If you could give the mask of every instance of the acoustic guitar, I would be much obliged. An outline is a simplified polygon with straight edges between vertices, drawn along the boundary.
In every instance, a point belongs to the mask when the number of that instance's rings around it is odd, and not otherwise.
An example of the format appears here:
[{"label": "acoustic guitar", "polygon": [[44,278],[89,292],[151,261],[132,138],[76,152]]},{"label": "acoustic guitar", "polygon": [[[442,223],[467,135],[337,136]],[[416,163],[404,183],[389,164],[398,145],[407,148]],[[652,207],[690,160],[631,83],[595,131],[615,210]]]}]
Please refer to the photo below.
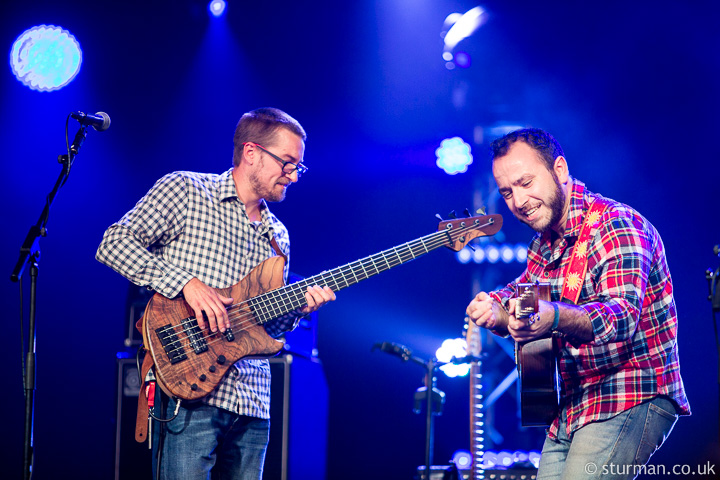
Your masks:
[{"label": "acoustic guitar", "polygon": [[[557,348],[552,336],[542,338],[522,343],[516,343],[515,351],[520,387],[521,425],[526,426],[549,426],[557,414],[558,408],[558,377],[556,360]],[[529,318],[538,311],[538,300],[550,301],[550,284],[537,282],[535,283],[518,283],[516,289],[516,300],[515,317],[519,319]]]},{"label": "acoustic guitar", "polygon": [[236,303],[227,308],[231,327],[224,332],[212,332],[208,327],[200,328],[192,310],[183,298],[169,299],[157,293],[151,298],[144,313],[142,329],[144,342],[155,364],[155,375],[159,386],[170,395],[187,400],[199,399],[210,393],[219,384],[229,367],[242,358],[263,358],[275,355],[282,349],[284,343],[269,336],[262,324],[307,305],[305,294],[308,286],[317,285],[338,291],[384,271],[412,260],[442,246],[458,251],[475,237],[495,235],[502,227],[502,217],[496,214],[444,221],[439,224],[438,231],[395,247],[288,285],[284,285],[283,276],[285,261],[281,256],[270,257],[259,264],[237,284],[229,288],[216,290],[222,295],[234,298]]}]

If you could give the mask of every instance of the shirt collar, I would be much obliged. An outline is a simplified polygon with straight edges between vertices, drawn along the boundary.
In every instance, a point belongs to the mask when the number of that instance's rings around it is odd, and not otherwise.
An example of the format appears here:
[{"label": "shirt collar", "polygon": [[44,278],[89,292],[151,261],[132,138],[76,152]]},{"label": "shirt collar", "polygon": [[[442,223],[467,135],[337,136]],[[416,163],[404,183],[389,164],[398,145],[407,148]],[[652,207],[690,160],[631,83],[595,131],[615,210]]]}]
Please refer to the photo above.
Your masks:
[{"label": "shirt collar", "polygon": [[[232,173],[233,169],[229,169],[229,170],[221,174],[218,184],[217,194],[216,194],[219,201],[224,201],[232,199],[236,199],[240,204],[244,204],[238,196],[234,180]],[[268,208],[264,199],[261,199],[259,207],[262,219],[262,223],[266,225],[268,222]]]},{"label": "shirt collar", "polygon": [[583,182],[571,177],[572,185],[570,191],[570,205],[568,213],[568,217],[566,221],[564,235],[566,237],[578,237],[583,223],[585,213],[589,206],[589,202],[588,193]]}]

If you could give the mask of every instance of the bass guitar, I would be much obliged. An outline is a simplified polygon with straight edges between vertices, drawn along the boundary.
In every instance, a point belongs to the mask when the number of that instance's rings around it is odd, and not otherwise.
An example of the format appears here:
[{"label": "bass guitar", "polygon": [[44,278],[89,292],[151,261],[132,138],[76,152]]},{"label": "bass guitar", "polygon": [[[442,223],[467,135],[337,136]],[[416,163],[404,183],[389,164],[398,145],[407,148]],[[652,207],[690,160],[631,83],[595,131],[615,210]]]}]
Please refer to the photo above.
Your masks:
[{"label": "bass guitar", "polygon": [[[557,414],[558,408],[558,377],[556,359],[557,350],[552,335],[542,338],[522,343],[516,343],[515,352],[520,387],[521,425],[526,426],[549,426]],[[515,317],[519,319],[529,318],[538,311],[538,300],[550,301],[550,285],[546,283],[535,283],[517,283]]]},{"label": "bass guitar", "polygon": [[157,383],[167,394],[187,400],[199,399],[213,391],[221,381],[230,366],[240,359],[248,357],[263,358],[275,355],[282,349],[284,343],[269,336],[262,324],[307,305],[305,294],[307,287],[312,285],[327,286],[337,291],[359,282],[379,273],[412,260],[442,246],[458,251],[476,237],[494,235],[502,227],[502,217],[496,214],[444,221],[439,224],[438,231],[395,247],[288,285],[284,285],[283,276],[285,261],[281,256],[270,257],[259,264],[237,284],[229,288],[216,290],[222,295],[234,298],[236,303],[227,308],[231,328],[213,333],[208,327],[200,328],[192,310],[183,298],[169,299],[157,293],[150,299],[143,316],[142,329],[144,342],[154,362]]}]

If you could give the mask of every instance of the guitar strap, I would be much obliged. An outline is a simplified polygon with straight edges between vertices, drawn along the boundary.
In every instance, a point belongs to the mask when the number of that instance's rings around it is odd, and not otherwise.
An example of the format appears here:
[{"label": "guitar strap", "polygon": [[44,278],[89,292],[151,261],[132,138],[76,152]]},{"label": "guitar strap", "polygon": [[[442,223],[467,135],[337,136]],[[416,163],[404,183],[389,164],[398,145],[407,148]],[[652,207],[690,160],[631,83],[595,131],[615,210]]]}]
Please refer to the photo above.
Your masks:
[{"label": "guitar strap", "polygon": [[597,198],[590,206],[585,216],[578,239],[573,248],[570,261],[567,266],[565,271],[561,299],[564,303],[577,304],[587,269],[588,260],[587,255],[590,240],[595,234],[600,224],[600,219],[603,213],[610,203],[606,199]]}]

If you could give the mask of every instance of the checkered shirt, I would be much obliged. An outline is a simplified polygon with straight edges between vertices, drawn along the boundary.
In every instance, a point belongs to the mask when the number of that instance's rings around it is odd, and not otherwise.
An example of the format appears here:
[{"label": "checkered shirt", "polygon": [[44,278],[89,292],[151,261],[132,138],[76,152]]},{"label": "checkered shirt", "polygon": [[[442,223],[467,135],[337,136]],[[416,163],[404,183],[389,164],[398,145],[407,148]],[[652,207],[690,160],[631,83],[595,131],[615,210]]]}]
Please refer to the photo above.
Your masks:
[{"label": "checkered shirt", "polygon": [[[249,220],[244,205],[237,196],[231,169],[221,174],[205,174],[189,172],[175,172],[162,177],[141,200],[118,222],[107,229],[95,257],[136,284],[149,287],[171,299],[180,295],[185,284],[194,277],[214,288],[227,288],[237,283],[261,262],[275,254],[270,242],[274,235],[283,253],[289,256],[289,237],[286,228],[269,210],[263,201],[261,205],[261,222],[254,223]],[[216,389],[201,400],[205,403],[243,415],[269,419],[270,391],[270,367],[266,359],[246,359],[239,361],[231,368]],[[295,327],[299,318],[297,314],[290,314],[265,324],[266,332],[275,337]],[[284,275],[287,280],[288,266],[286,262]]]},{"label": "checkered shirt", "polygon": [[[626,205],[607,199],[610,203],[601,218],[601,225],[587,247],[588,265],[578,303],[591,319],[594,339],[588,343],[573,345],[565,336],[558,339],[560,350],[558,365],[561,378],[561,405],[567,408],[567,434],[591,422],[606,420],[630,408],[659,395],[665,395],[674,401],[680,414],[689,416],[690,410],[680,373],[677,339],[677,320],[672,281],[666,260],[663,243],[656,229],[640,214]],[[573,179],[570,195],[571,202],[564,236],[553,251],[550,232],[535,235],[528,249],[527,268],[522,275],[502,289],[490,294],[505,305],[514,294],[516,283],[542,281],[551,284],[551,301],[560,301],[563,283],[563,275],[580,232],[585,213],[594,199],[601,197],[586,190],[582,182]],[[557,439],[558,421],[556,417],[548,432],[551,438]]]}]

